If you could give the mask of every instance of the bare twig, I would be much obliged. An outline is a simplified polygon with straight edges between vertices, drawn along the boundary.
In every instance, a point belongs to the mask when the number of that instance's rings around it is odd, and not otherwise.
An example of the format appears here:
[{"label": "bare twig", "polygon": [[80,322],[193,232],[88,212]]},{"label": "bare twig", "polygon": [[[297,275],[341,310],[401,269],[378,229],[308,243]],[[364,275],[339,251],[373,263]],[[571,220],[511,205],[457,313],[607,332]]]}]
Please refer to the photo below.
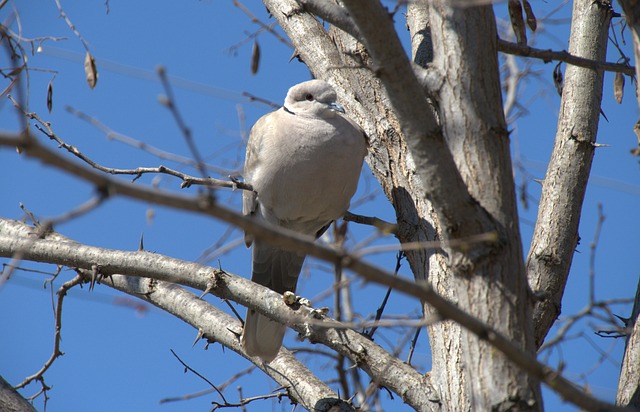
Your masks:
[{"label": "bare twig", "polygon": [[409,364],[411,364],[412,359],[415,348],[417,344],[418,338],[420,334],[422,327],[417,327],[419,328],[416,328],[415,334],[411,342],[411,345],[409,351],[407,362]]},{"label": "bare twig", "polygon": [[160,399],[159,403],[161,404],[166,403],[178,401],[188,400],[207,395],[211,393],[219,390],[223,392],[227,387],[236,381],[240,378],[254,371],[256,368],[253,364],[251,366],[237,373],[232,376],[226,381],[221,384],[215,386],[211,388],[201,391],[193,393],[175,397],[171,397]]},{"label": "bare twig", "polygon": [[593,239],[589,246],[590,250],[589,267],[589,301],[592,305],[595,301],[595,266],[596,250],[598,243],[603,224],[606,218],[603,212],[602,204],[598,202],[598,219],[595,230]]},{"label": "bare twig", "polygon": [[233,1],[234,6],[240,9],[244,13],[248,16],[252,23],[259,25],[263,29],[273,35],[274,37],[287,46],[293,49],[294,47],[290,41],[278,33],[274,28],[267,24],[263,22],[258,18],[249,10],[241,3],[237,0]]},{"label": "bare twig", "polygon": [[226,405],[227,401],[222,392],[212,383],[205,377],[185,363],[175,352],[173,349],[170,349],[171,352],[176,359],[184,366],[185,370],[185,371],[189,371],[193,373],[201,379],[203,380],[210,386],[215,390],[225,403]]},{"label": "bare twig", "polygon": [[10,96],[9,96],[15,107],[22,111],[26,117],[37,122],[35,127],[49,138],[55,141],[63,148],[93,168],[105,173],[116,175],[120,174],[125,175],[131,175],[135,176],[133,182],[145,174],[165,174],[180,178],[183,182],[181,188],[187,188],[193,185],[203,185],[213,187],[224,187],[234,189],[253,190],[249,184],[236,180],[227,181],[208,177],[206,178],[197,178],[170,168],[164,166],[152,167],[140,167],[133,169],[119,169],[106,167],[97,163],[81,152],[78,148],[63,141],[55,132],[51,124],[45,121],[36,113],[24,110],[21,105]]},{"label": "bare twig", "polygon": [[84,47],[88,53],[89,49],[88,43],[83,37],[80,33],[67,15],[64,11],[61,4],[59,0],[55,0],[55,2],[59,11],[61,17],[64,19],[68,26],[78,38],[80,40]]},{"label": "bare twig", "polygon": [[284,397],[289,397],[288,393],[284,391],[268,394],[247,398],[243,398],[237,403],[224,403],[212,402],[213,406],[212,411],[215,410],[225,408],[234,408],[243,407],[248,404],[258,400],[264,400],[273,398],[277,398],[279,402]]},{"label": "bare twig", "polygon": [[[190,158],[166,151],[153,146],[145,142],[117,132],[105,125],[96,118],[85,113],[70,106],[65,106],[65,110],[82,120],[87,122],[105,134],[107,140],[114,140],[135,148],[139,149],[164,160],[168,160],[188,166],[193,167],[197,167],[197,162]],[[205,169],[212,171],[224,176],[231,174],[231,170],[221,168],[208,164],[204,164]]]},{"label": "bare twig", "polygon": [[[422,241],[418,242],[410,242],[395,244],[374,246],[356,250],[352,253],[356,256],[361,257],[371,254],[384,253],[389,252],[419,250],[433,248],[442,248],[446,245],[441,241]],[[464,249],[475,243],[482,242],[493,243],[498,241],[496,232],[490,232],[464,238],[460,238],[448,241],[447,245]]]},{"label": "bare twig", "polygon": [[[386,293],[381,304],[377,309],[374,322],[379,322],[381,318],[387,303],[392,290],[392,288],[388,288]],[[402,260],[405,256],[404,252],[401,251],[396,254],[396,264],[394,272],[394,275],[397,276],[402,263]],[[377,329],[377,326],[373,326],[366,334],[369,338],[373,339],[373,335]]]},{"label": "bare twig", "polygon": [[389,234],[396,233],[397,229],[397,225],[383,220],[376,217],[365,216],[356,214],[347,211],[343,217],[343,220],[347,221],[351,221],[355,223],[363,224],[373,226],[385,233]]},{"label": "bare twig", "polygon": [[53,353],[40,370],[34,374],[25,378],[20,384],[16,385],[16,389],[22,388],[35,380],[40,380],[44,386],[43,374],[49,369],[56,359],[64,354],[60,349],[62,322],[62,311],[64,298],[69,290],[75,286],[84,283],[84,279],[79,275],[64,283],[57,292],[58,298],[55,314],[55,325],[54,346]]},{"label": "bare twig", "polygon": [[[172,87],[166,73],[166,69],[162,66],[158,66],[157,71],[158,75],[165,90],[166,95],[160,100],[171,112],[190,150],[192,155],[196,162],[196,168],[200,173],[202,178],[207,178],[207,175],[204,164],[205,164],[193,139],[191,130],[187,125],[177,107]],[[208,187],[208,195],[213,199],[213,193],[210,187]]]}]

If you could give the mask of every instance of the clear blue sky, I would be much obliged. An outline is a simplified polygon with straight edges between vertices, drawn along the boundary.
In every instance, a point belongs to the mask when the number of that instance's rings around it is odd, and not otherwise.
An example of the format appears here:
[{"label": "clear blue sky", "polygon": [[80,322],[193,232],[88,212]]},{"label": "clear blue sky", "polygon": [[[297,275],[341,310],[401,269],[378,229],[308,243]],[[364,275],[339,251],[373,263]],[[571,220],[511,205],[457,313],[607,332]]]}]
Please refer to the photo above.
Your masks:
[{"label": "clear blue sky", "polygon": [[[249,102],[241,93],[246,92],[280,103],[290,85],[311,78],[307,68],[295,60],[287,63],[293,51],[270,35],[260,34],[261,64],[257,76],[249,73],[252,41],[233,49],[259,28],[229,1],[193,1],[176,4],[168,1],[110,2],[108,15],[103,2],[61,1],[66,12],[87,41],[97,61],[99,76],[97,87],[91,91],[84,80],[84,47],[60,18],[54,1],[11,1],[0,13],[4,22],[14,7],[19,13],[23,37],[67,37],[65,41],[43,43],[43,51],[30,56],[30,109],[52,123],[57,134],[102,165],[119,168],[165,165],[179,166],[118,142],[107,140],[102,132],[64,110],[67,105],[93,116],[114,130],[170,152],[191,156],[171,115],[156,99],[164,92],[153,69],[163,64],[172,77],[177,103],[207,161],[224,169],[221,177],[238,170],[243,160],[242,136],[258,117],[270,110],[266,105]],[[139,314],[104,286],[90,292],[85,288],[72,291],[65,307],[62,348],[65,353],[44,376],[51,387],[48,411],[117,410],[156,411],[208,410],[212,396],[160,405],[158,400],[207,389],[206,383],[187,373],[168,351],[173,348],[185,361],[218,385],[250,363],[215,344],[205,352],[201,341],[192,348],[196,330],[152,307]],[[601,120],[598,141],[610,146],[597,150],[580,228],[581,243],[576,253],[562,313],[573,314],[588,302],[589,248],[597,221],[597,204],[602,203],[606,218],[598,247],[595,267],[597,299],[633,297],[638,278],[638,201],[640,194],[638,159],[628,153],[637,142],[631,128],[639,116],[632,85],[628,78],[623,105],[616,105],[613,96],[613,75],[606,75],[603,109],[609,121]],[[187,260],[197,260],[203,251],[215,244],[227,229],[226,225],[205,218],[123,199],[114,199],[90,214],[55,228],[79,243],[135,251],[142,233],[148,250]],[[0,373],[14,385],[39,369],[52,352],[53,320],[49,289],[43,289],[44,275],[17,271],[0,292]],[[527,171],[529,209],[519,206],[526,254],[541,188],[533,179],[542,179],[554,139],[559,101],[551,80],[553,65],[535,61],[530,67],[534,76],[523,84],[521,101],[528,111],[512,125],[514,159],[521,159]],[[57,216],[91,198],[93,187],[7,150],[0,150],[0,217],[22,218],[19,202],[41,218]],[[606,325],[594,319],[575,331],[584,333],[562,347],[567,377],[589,385],[600,398],[614,400],[623,341],[600,339],[592,333]],[[545,26],[546,33],[534,39],[536,47],[567,49],[569,5],[563,6]],[[304,276],[299,292],[311,299],[331,287],[332,276],[320,262],[310,261],[308,267],[314,277]],[[276,389],[276,385],[258,371],[233,384],[225,393],[233,400],[240,384],[245,396],[255,396]],[[356,310],[364,316],[376,309],[385,291],[381,287],[356,286]],[[218,259],[224,269],[245,276],[249,270],[249,253],[242,245]],[[393,221],[394,213],[381,193],[374,199],[351,210]],[[0,129],[18,130],[18,119],[8,100],[0,101]],[[393,293],[387,314],[402,314],[419,310],[416,303]],[[421,370],[428,370],[431,362],[424,333],[413,360]],[[170,177],[144,177],[139,181],[177,190],[180,182]],[[364,172],[357,198],[379,190],[369,171]],[[382,331],[378,341],[388,345],[404,338],[398,331]],[[547,410],[573,410],[545,391]],[[53,75],[49,70],[57,71],[53,85],[53,111],[46,110],[46,88]],[[391,271],[395,264],[393,253],[371,258]],[[223,192],[220,199],[240,209],[239,193]],[[542,17],[558,5],[536,2],[533,9]],[[354,245],[372,232],[351,225]],[[266,22],[271,23],[262,5],[252,1],[250,9]],[[408,37],[400,15],[396,16],[400,34],[406,43]],[[317,360],[310,363],[322,377],[329,374]],[[248,406],[250,411],[265,410],[270,401]],[[330,305],[330,296],[313,300],[317,306]],[[225,242],[239,241],[242,235],[236,229]],[[631,308],[617,306],[616,313],[626,316]],[[556,351],[549,361],[555,367],[560,359]],[[610,46],[609,61],[620,57]],[[601,352],[612,350],[599,367]],[[7,67],[7,56],[1,54],[0,66]],[[51,271],[48,265],[23,265]],[[31,385],[23,394],[34,394],[37,386]],[[299,346],[291,334],[287,341],[290,346]],[[393,410],[408,409],[396,401]],[[406,263],[400,272],[410,275]],[[74,275],[63,271],[64,281]],[[378,242],[393,244],[389,237]],[[622,47],[632,57],[629,45]],[[285,400],[282,410],[291,410]],[[528,61],[518,60],[521,69]],[[41,398],[35,404],[42,410]]]}]

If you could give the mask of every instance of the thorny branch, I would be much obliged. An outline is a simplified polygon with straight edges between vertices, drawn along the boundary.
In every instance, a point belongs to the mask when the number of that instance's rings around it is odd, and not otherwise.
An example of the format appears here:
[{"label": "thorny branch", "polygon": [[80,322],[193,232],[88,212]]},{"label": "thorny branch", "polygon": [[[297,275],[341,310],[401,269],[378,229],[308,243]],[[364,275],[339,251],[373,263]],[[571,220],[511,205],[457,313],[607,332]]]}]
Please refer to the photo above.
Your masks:
[{"label": "thorny branch", "polygon": [[[487,341],[525,371],[551,387],[567,400],[587,410],[619,410],[612,405],[597,399],[582,391],[552,369],[536,360],[488,325],[465,312],[439,295],[428,285],[401,278],[335,249],[320,245],[290,233],[281,233],[269,227],[275,244],[286,248],[289,240],[303,253],[334,262],[340,262],[369,281],[393,286],[397,291],[425,301],[432,305],[443,319],[451,319]],[[53,255],[43,251],[52,247],[56,249],[55,259],[75,265],[89,266],[78,253],[91,250],[91,256],[112,256],[102,264],[104,275],[119,273],[150,277],[163,281],[167,280],[204,290],[210,282],[211,268],[152,254],[145,254],[143,263],[139,261],[139,252],[127,252],[108,250],[98,252],[100,248],[75,245],[67,251],[72,254],[67,256],[57,241],[38,240],[25,258],[44,262]],[[224,272],[225,281],[211,293],[223,295],[223,288],[227,296],[244,305],[250,306],[269,317],[281,322],[288,322],[304,315],[292,313],[281,298],[272,300],[266,297],[277,294],[242,278]],[[4,256],[10,255],[16,248],[22,248],[29,239],[11,238],[8,245],[6,236],[0,236],[0,253]],[[341,346],[339,341],[326,341],[336,350],[353,355],[346,347]],[[249,296],[245,293],[234,294],[230,288],[233,284],[253,292]],[[377,367],[372,363],[363,364],[368,359],[362,357],[360,366]],[[250,233],[257,222],[251,221],[246,227]],[[308,325],[301,328],[308,333],[312,332]],[[391,381],[386,383],[379,381],[380,385],[389,385]],[[319,339],[321,335],[313,335],[313,339]],[[379,374],[378,379],[389,378]],[[376,348],[370,347],[369,352]],[[97,265],[91,261],[91,266]]]},{"label": "thorny branch", "polygon": [[[32,214],[21,204],[20,206],[31,219],[37,229],[32,237],[33,241],[44,238],[48,232],[52,230],[54,225],[66,222],[86,214],[100,206],[107,198],[106,194],[99,192],[96,196],[76,208],[69,211],[57,217],[51,218],[39,223]],[[19,263],[22,259],[24,253],[28,247],[23,250],[20,250],[15,253],[4,271],[0,275],[0,288],[10,278],[14,269],[18,267]]]}]

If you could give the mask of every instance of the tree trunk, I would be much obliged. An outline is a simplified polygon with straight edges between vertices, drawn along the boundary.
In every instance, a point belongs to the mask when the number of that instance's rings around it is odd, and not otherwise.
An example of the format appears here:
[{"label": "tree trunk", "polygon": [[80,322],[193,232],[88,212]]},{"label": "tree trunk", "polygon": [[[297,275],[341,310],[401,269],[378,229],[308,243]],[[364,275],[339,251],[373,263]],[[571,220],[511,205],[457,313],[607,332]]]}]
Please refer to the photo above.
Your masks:
[{"label": "tree trunk", "polygon": [[[502,242],[492,255],[477,264],[469,274],[463,275],[452,270],[442,254],[432,254],[429,279],[438,292],[456,303],[464,310],[494,327],[530,353],[534,353],[527,290],[510,159],[508,134],[504,120],[497,62],[495,20],[491,7],[453,8],[446,2],[430,2],[428,7],[418,3],[410,7],[410,14],[427,14],[432,34],[434,65],[445,73],[437,97],[439,113],[445,139],[471,195],[490,215],[495,223]],[[441,390],[442,402],[450,408],[465,410],[537,410],[542,408],[538,384],[479,338],[452,322],[445,321],[429,327],[433,361],[432,379]],[[433,213],[422,215],[439,229],[440,239],[443,230]],[[410,27],[412,38],[426,27]],[[427,305],[426,313],[432,312]]]},{"label": "tree trunk", "polygon": [[25,399],[6,381],[0,375],[0,411],[7,412],[34,412],[37,410]]},{"label": "tree trunk", "polygon": [[[428,21],[433,28],[434,70],[442,73],[442,88],[430,92],[428,97],[435,97],[439,118],[435,116],[419,86],[397,86],[413,75],[409,60],[391,40],[397,36],[388,15],[380,11],[381,5],[344,2],[365,44],[358,42],[341,30],[330,30],[330,39],[320,25],[314,27],[298,4],[287,1],[264,1],[292,40],[301,58],[315,75],[333,83],[349,113],[365,130],[370,138],[371,149],[367,161],[396,210],[400,242],[410,242],[441,239],[443,248],[407,252],[408,259],[417,280],[428,279],[437,291],[456,303],[464,310],[491,325],[529,353],[534,354],[531,319],[510,160],[508,135],[503,114],[497,60],[495,19],[491,7],[453,9],[444,3],[412,3],[409,14],[413,13],[415,26],[410,28],[413,37],[427,28],[423,24]],[[432,407],[444,410],[474,410],[541,409],[541,397],[538,383],[479,338],[453,322],[445,320],[429,327],[434,365],[428,377],[439,393]],[[488,231],[495,230],[501,241],[489,245],[471,242],[453,248],[452,241]],[[412,99],[406,101],[407,90],[414,92]],[[426,305],[425,314],[432,315],[434,311]],[[400,58],[388,59],[395,52],[400,52]],[[426,47],[419,40],[413,48]],[[433,157],[434,151],[443,155]]]}]

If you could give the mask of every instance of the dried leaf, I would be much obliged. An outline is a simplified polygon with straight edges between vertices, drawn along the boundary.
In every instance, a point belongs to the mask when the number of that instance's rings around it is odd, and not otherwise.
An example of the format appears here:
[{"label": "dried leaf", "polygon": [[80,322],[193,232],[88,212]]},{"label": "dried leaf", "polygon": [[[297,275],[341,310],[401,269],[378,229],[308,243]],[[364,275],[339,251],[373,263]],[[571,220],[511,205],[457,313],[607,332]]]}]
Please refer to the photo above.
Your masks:
[{"label": "dried leaf", "polygon": [[625,79],[623,74],[619,72],[617,72],[615,76],[614,83],[614,96],[618,104],[621,104],[623,97],[623,91],[625,83]]},{"label": "dried leaf", "polygon": [[523,5],[526,16],[526,18],[527,24],[532,31],[535,31],[537,28],[537,20],[535,16],[531,6],[528,0],[523,0]]},{"label": "dried leaf", "polygon": [[258,43],[256,39],[253,45],[251,61],[251,71],[252,75],[258,74],[257,73],[259,68],[260,54],[260,48]]},{"label": "dried leaf", "polygon": [[88,83],[91,89],[95,88],[97,81],[98,75],[94,57],[87,51],[85,58],[85,62],[84,64],[87,83]]},{"label": "dried leaf", "polygon": [[555,67],[553,73],[553,81],[559,95],[562,96],[563,84],[563,76],[562,72],[561,67],[562,62],[559,62]]},{"label": "dried leaf", "polygon": [[53,79],[48,83],[47,90],[46,105],[49,113],[51,113],[52,109],[52,98],[53,90],[52,85]]},{"label": "dried leaf", "polygon": [[508,4],[508,8],[512,26],[518,44],[524,46],[527,44],[526,29],[524,21],[523,14],[522,6],[520,0],[509,0]]}]

